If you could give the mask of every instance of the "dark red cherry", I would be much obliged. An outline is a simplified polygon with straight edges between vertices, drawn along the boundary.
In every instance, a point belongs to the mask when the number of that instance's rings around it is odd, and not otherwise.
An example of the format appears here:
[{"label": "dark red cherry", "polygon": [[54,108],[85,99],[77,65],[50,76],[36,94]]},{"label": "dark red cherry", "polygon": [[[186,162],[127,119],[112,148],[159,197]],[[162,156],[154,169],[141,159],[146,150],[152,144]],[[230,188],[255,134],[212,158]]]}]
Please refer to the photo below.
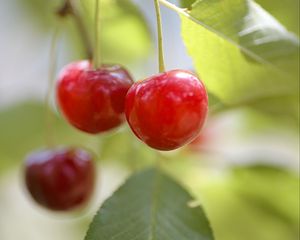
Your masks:
[{"label": "dark red cherry", "polygon": [[25,165],[25,180],[27,189],[34,200],[41,205],[51,210],[61,211],[64,210],[69,210],[84,205],[91,198],[95,183],[95,170],[92,155],[85,150],[76,148],[63,148],[59,149],[49,149],[35,152],[28,156]]},{"label": "dark red cherry", "polygon": [[66,66],[61,72],[58,79],[57,90],[57,101],[63,114],[72,125],[81,130],[93,134],[109,130],[118,126],[124,121],[124,107],[125,97],[128,90],[133,83],[132,79],[128,72],[122,67],[118,65],[103,65],[94,71],[90,62],[83,60],[85,61],[74,62]]},{"label": "dark red cherry", "polygon": [[188,71],[182,70],[172,70],[167,72],[161,73],[150,77],[140,82],[135,83],[128,92],[126,97],[125,110],[127,120],[131,128],[138,138],[139,138],[151,147],[160,150],[172,150],[180,147],[192,141],[199,133],[204,123],[208,109],[208,100],[207,93],[204,86],[201,82],[195,75]]}]

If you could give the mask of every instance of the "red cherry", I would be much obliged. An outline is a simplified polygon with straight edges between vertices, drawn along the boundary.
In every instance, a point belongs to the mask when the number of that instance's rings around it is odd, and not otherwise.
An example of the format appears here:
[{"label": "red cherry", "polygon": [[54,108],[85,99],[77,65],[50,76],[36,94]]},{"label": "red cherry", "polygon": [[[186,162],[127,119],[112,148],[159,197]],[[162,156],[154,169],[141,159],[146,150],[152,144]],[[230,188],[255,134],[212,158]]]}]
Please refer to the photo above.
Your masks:
[{"label": "red cherry", "polygon": [[128,72],[125,69],[118,65],[102,65],[99,69],[93,70],[91,62],[83,60],[85,61],[74,62],[66,66],[61,72],[58,79],[57,90],[57,100],[61,110],[70,123],[77,128],[83,131],[94,134],[109,130],[120,125],[124,120],[124,107],[125,97],[128,90],[133,83],[132,79]]},{"label": "red cherry", "polygon": [[81,206],[88,201],[92,194],[95,182],[95,172],[92,155],[83,149],[73,148],[67,149],[51,149],[35,152],[28,156],[25,165],[25,176],[26,186],[29,192],[35,201],[41,205],[51,210],[69,210]]},{"label": "red cherry", "polygon": [[207,93],[204,86],[198,78],[189,71],[181,70],[173,70],[152,76],[140,82],[135,83],[128,92],[126,97],[125,110],[127,120],[131,128],[138,138],[139,138],[151,147],[160,150],[172,150],[181,147],[194,139],[199,133],[204,123],[207,114],[208,106],[208,100]]}]

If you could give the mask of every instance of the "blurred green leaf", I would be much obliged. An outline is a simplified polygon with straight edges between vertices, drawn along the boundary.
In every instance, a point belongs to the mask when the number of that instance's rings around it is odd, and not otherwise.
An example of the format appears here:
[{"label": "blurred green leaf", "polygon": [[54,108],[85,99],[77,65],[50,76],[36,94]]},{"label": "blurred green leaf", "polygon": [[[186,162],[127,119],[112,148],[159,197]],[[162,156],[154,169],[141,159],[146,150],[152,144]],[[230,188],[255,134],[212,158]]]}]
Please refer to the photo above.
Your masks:
[{"label": "blurred green leaf", "polygon": [[151,239],[162,240],[204,240],[214,239],[207,219],[201,207],[193,207],[189,206],[193,199],[184,189],[167,176],[162,173],[158,170],[151,169],[137,174],[131,177],[112,197],[107,200],[96,215],[87,233],[85,240],[111,239],[118,240],[130,240],[134,239],[139,240]]},{"label": "blurred green leaf", "polygon": [[[105,62],[119,63],[125,65],[137,59],[146,57],[149,53],[151,49],[151,36],[149,28],[144,17],[136,6],[129,0],[103,0],[101,3],[101,21],[100,26],[101,30],[100,39],[101,51],[102,57]],[[62,5],[63,1],[59,0],[52,1],[32,0],[18,0],[22,5],[22,10],[31,18],[32,24],[38,26],[42,31],[56,28],[58,25],[62,25],[64,33],[67,37],[65,41],[67,41],[66,45],[72,58],[81,58],[85,57],[85,50],[77,28],[73,21],[72,16],[68,16],[64,19],[59,18],[55,13]],[[82,19],[88,32],[91,42],[94,38],[95,4],[95,0],[86,0],[84,1],[75,1],[74,4]]]},{"label": "blurred green leaf", "polygon": [[[255,110],[259,114],[265,114],[269,119],[268,125],[272,125],[271,122],[278,123],[276,128],[283,128],[287,126],[294,129],[299,129],[299,93],[294,95],[290,95],[271,98],[261,99],[258,101],[251,103],[249,106]],[[295,131],[296,134],[299,134],[299,131]]]},{"label": "blurred green leaf", "polygon": [[[137,7],[129,0],[104,0],[100,1],[100,10],[101,22],[99,22],[100,36],[100,48],[103,60],[106,62],[115,62],[127,65],[129,61],[145,57],[148,55],[151,48],[151,37],[149,28],[144,17]],[[90,31],[92,39],[94,36],[94,28],[91,28],[94,24],[95,18],[94,19],[95,11],[95,0],[87,0],[82,1],[83,11],[82,13],[85,17],[88,26],[90,26]]]},{"label": "blurred green leaf", "polygon": [[[296,173],[293,173],[276,167],[260,165],[255,165],[248,168],[237,168],[233,170],[233,187],[242,198],[250,204],[259,208],[268,213],[268,212],[276,218],[280,219],[286,223],[296,235],[298,229],[299,211],[297,211],[297,207],[299,202],[299,178]],[[247,188],[246,186],[252,186]]]},{"label": "blurred green leaf", "polygon": [[101,161],[112,161],[117,162],[122,165],[132,170],[135,170],[147,167],[153,165],[156,161],[158,156],[156,152],[143,143],[132,133],[130,129],[126,126],[110,134],[105,135],[101,137],[100,148],[100,153]]},{"label": "blurred green leaf", "polygon": [[48,1],[38,0],[16,0],[16,4],[21,7],[22,10],[35,26],[39,27],[40,30],[46,30],[46,31],[57,23],[56,14],[55,15],[56,10],[61,6],[62,0],[52,0]]},{"label": "blurred green leaf", "polygon": [[191,192],[200,200],[213,228],[216,239],[221,240],[293,240],[298,239],[299,225],[299,174],[277,167],[259,165],[255,165],[247,167],[238,167],[231,170],[221,170],[206,168],[201,168],[201,164],[197,161],[188,161],[181,159],[181,161],[171,162],[165,164],[164,169],[171,173],[175,178],[184,183]]},{"label": "blurred green leaf", "polygon": [[[231,106],[222,104],[218,99],[212,100],[212,102],[210,98],[210,109],[211,113],[229,110],[234,109],[242,113],[244,117],[241,121],[245,126],[245,130],[254,131],[253,127],[258,124],[265,127],[274,132],[291,131],[295,134],[299,134],[299,93],[294,95],[290,95],[274,97],[269,97],[256,100],[257,101],[250,102],[246,105],[242,104],[236,105],[231,105]],[[255,132],[257,133],[258,128]]]},{"label": "blurred green leaf", "polygon": [[[46,139],[46,127],[46,112],[44,104],[37,102],[26,102],[8,107],[0,112],[0,172],[6,169],[22,162],[24,158],[30,151],[47,146]],[[74,129],[65,122],[56,116],[53,116],[52,127],[51,125],[52,130],[51,134],[54,136],[55,144],[60,145],[72,145],[86,147],[97,152],[97,139],[94,137],[80,132]]]},{"label": "blurred green leaf", "polygon": [[[223,106],[228,107],[256,104],[262,99],[273,98],[282,97],[290,95],[297,95],[299,87],[299,73],[298,69],[299,45],[299,40],[296,36],[289,32],[276,20],[259,6],[252,1],[238,0],[231,0],[219,1],[221,0],[207,1],[205,0],[194,3],[191,10],[182,16],[182,32],[183,38],[189,52],[193,59],[197,71],[201,78],[205,83],[209,91],[221,101]],[[278,107],[274,105],[270,108]]]}]

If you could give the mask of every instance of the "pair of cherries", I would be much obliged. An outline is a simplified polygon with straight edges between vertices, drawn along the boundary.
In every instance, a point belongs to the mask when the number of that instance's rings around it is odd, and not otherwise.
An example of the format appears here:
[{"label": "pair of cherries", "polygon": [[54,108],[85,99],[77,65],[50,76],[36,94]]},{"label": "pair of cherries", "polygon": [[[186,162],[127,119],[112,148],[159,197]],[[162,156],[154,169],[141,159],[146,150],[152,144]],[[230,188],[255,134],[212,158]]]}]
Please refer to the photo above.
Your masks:
[{"label": "pair of cherries", "polygon": [[77,128],[83,131],[94,134],[110,130],[120,125],[124,120],[124,111],[127,120],[132,130],[138,138],[154,149],[161,150],[173,150],[182,146],[193,140],[199,133],[206,118],[208,106],[208,97],[204,86],[196,76],[189,71],[181,70],[172,70],[152,76],[142,81],[134,83],[128,71],[118,65],[103,65],[97,69],[93,69],[90,61],[81,61],[69,64],[62,71],[59,77],[57,87],[57,98],[60,108],[64,115],[71,124]]},{"label": "pair of cherries", "polygon": [[[77,128],[88,133],[95,134],[110,130],[122,124],[125,119],[124,112],[127,120],[135,135],[149,146],[158,150],[171,150],[181,147],[196,138],[200,131],[206,118],[208,106],[208,97],[204,86],[196,76],[189,71],[181,70],[173,70],[158,74],[139,82],[134,83],[128,71],[119,65],[103,65],[97,69],[93,69],[90,61],[79,61],[67,65],[62,71],[59,77],[57,87],[57,100],[61,110],[69,122]],[[25,171],[26,185],[33,198],[41,205],[52,210],[68,210],[82,205],[88,201],[92,194],[95,180],[95,173],[92,154],[82,149],[74,148],[63,148],[40,151],[32,154],[27,158]]]}]

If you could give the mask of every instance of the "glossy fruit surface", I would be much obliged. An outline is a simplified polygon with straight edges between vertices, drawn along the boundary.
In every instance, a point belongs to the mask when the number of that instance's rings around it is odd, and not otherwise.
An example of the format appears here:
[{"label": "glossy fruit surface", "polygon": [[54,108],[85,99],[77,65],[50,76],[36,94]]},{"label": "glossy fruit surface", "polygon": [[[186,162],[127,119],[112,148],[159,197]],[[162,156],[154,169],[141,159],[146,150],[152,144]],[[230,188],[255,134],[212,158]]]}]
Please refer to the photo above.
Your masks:
[{"label": "glossy fruit surface", "polygon": [[25,181],[27,189],[34,200],[41,205],[49,209],[58,211],[69,210],[83,205],[88,201],[92,194],[95,182],[95,170],[92,155],[85,150],[76,148],[63,148],[59,149],[49,149],[35,152],[28,156],[25,165]]},{"label": "glossy fruit surface", "polygon": [[172,150],[180,147],[193,140],[199,133],[205,121],[208,108],[208,100],[207,93],[204,86],[201,82],[195,75],[188,71],[182,70],[172,70],[167,72],[161,73],[148,78],[143,81],[135,83],[128,92],[126,98],[125,111],[127,120],[131,128],[136,135],[138,137],[148,145],[153,148],[160,150]]},{"label": "glossy fruit surface", "polygon": [[90,61],[79,61],[67,65],[61,72],[58,79],[57,90],[57,101],[63,114],[72,125],[83,131],[94,134],[109,130],[118,126],[124,121],[124,107],[125,97],[128,90],[133,83],[132,79],[128,72],[125,69],[118,65],[102,65],[99,69],[93,70]]}]

